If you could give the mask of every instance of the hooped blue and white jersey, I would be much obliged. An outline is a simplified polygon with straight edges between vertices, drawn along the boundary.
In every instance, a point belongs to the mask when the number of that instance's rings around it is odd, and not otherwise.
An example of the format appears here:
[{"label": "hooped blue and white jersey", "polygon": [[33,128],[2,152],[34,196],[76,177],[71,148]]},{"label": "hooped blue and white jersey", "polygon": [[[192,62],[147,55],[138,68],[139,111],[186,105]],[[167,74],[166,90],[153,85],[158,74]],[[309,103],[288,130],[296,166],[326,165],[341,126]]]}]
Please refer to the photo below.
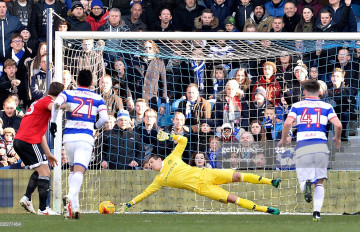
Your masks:
[{"label": "hooped blue and white jersey", "polygon": [[92,145],[94,145],[94,139],[93,135],[94,125],[96,121],[96,115],[100,112],[107,109],[106,105],[104,101],[100,95],[92,91],[87,88],[82,88],[80,87],[75,90],[66,90],[61,93],[58,97],[58,99],[62,99],[63,103],[66,103],[66,120],[64,132],[63,143],[70,142],[80,141],[84,141],[88,142]]},{"label": "hooped blue and white jersey", "polygon": [[333,108],[330,104],[324,102],[318,99],[307,98],[303,100],[294,104],[293,105],[288,116],[294,118],[297,124],[297,144],[296,149],[307,148],[303,151],[307,153],[317,150],[325,148],[321,146],[316,147],[316,145],[325,144],[327,149],[326,128],[329,121],[337,116]]}]

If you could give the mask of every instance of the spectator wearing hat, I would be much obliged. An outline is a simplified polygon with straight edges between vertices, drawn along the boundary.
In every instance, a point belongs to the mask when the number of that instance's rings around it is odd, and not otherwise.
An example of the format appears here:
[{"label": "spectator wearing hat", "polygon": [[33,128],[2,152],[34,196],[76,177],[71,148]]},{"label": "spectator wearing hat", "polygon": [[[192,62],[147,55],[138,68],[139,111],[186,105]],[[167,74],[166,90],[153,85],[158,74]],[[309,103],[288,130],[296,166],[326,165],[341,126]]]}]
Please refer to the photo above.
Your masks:
[{"label": "spectator wearing hat", "polygon": [[101,165],[103,169],[130,170],[134,170],[141,166],[142,150],[141,140],[138,134],[133,131],[130,124],[130,116],[128,111],[120,109],[117,115],[117,119],[116,124],[112,130],[104,136],[103,145],[103,159]]},{"label": "spectator wearing hat", "polygon": [[257,0],[254,4],[254,9],[250,16],[245,22],[244,28],[244,32],[246,32],[245,28],[246,30],[247,25],[252,24],[256,26],[256,31],[259,32],[269,32],[271,29],[273,18],[267,11],[264,5],[261,0]]},{"label": "spectator wearing hat", "polygon": [[91,11],[89,15],[87,16],[86,21],[87,22],[91,25],[91,30],[93,31],[97,31],[99,27],[103,25],[107,22],[109,15],[109,11],[105,9],[101,0],[93,0],[91,4]]},{"label": "spectator wearing hat", "polygon": [[35,38],[39,40],[39,42],[43,42],[46,41],[47,27],[46,12],[48,8],[52,8],[56,14],[60,15],[62,18],[66,17],[66,7],[64,3],[60,0],[40,0],[35,4],[31,13],[30,25],[31,35]]},{"label": "spectator wearing hat", "polygon": [[81,3],[80,1],[75,1],[72,3],[72,7],[71,10],[68,11],[67,16],[68,14],[67,21],[69,22],[70,26],[70,31],[90,31],[92,30],[91,25],[87,22],[85,21],[87,16],[85,12],[84,11],[84,7]]},{"label": "spectator wearing hat", "polygon": [[31,25],[30,18],[31,20],[31,15],[33,8],[34,4],[33,0],[11,0],[6,3],[8,11],[11,15],[16,16],[17,16],[24,27],[28,27]]},{"label": "spectator wearing hat", "polygon": [[296,11],[297,11],[295,3],[291,1],[289,1],[285,3],[284,9],[284,13],[285,13],[283,16],[285,27],[284,25],[285,32],[294,32],[296,27],[300,21],[300,15],[298,15]]},{"label": "spectator wearing hat", "polygon": [[283,93],[284,98],[288,105],[291,105],[301,100],[302,95],[303,97],[301,82],[308,79],[308,69],[306,65],[304,64],[302,60],[297,60],[297,65],[294,69],[294,77],[296,77],[291,79],[293,80],[287,81],[285,86],[284,84]]},{"label": "spectator wearing hat", "polygon": [[235,16],[238,30],[241,31],[243,31],[245,23],[245,22],[250,16],[254,9],[254,5],[252,1],[248,0],[240,0],[240,2],[235,11],[236,15]]},{"label": "spectator wearing hat", "polygon": [[179,8],[176,8],[175,10],[173,19],[173,23],[175,30],[182,31],[192,31],[192,29],[194,22],[195,18],[201,15],[203,10],[205,9],[205,7],[197,3],[197,0],[185,0],[185,5]]},{"label": "spectator wearing hat", "polygon": [[130,31],[146,31],[147,29],[147,25],[142,21],[143,7],[141,4],[137,3],[136,3],[134,4],[133,4],[130,10],[131,14],[129,15],[124,16],[124,21],[128,26],[130,29]]},{"label": "spectator wearing hat", "polygon": [[22,31],[21,29],[20,35],[22,36],[24,44],[25,49],[31,54],[31,58],[33,58],[36,56],[36,52],[38,48],[39,43],[38,42],[35,38],[31,36],[30,29],[27,27],[25,27]]},{"label": "spectator wearing hat", "polygon": [[231,124],[229,123],[225,123],[221,126],[220,137],[222,142],[224,143],[223,145],[224,147],[225,143],[237,142],[239,141],[237,137],[234,134],[234,130]]},{"label": "spectator wearing hat", "polygon": [[236,28],[235,19],[235,18],[231,16],[229,16],[225,19],[224,23],[226,32],[238,32],[240,31]]},{"label": "spectator wearing hat", "polygon": [[266,106],[271,105],[271,104],[266,98],[267,95],[266,92],[265,88],[261,86],[260,86],[256,88],[255,93],[254,91],[255,96],[254,100],[250,102],[249,110],[250,116],[250,121],[257,120],[263,118]]}]

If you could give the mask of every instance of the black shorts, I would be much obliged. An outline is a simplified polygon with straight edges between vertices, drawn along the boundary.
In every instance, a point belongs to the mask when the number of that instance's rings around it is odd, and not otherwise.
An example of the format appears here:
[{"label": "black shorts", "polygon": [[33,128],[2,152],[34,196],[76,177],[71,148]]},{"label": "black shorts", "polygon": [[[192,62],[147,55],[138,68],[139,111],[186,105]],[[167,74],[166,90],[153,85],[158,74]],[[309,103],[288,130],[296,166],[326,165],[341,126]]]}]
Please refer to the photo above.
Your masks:
[{"label": "black shorts", "polygon": [[41,144],[31,144],[18,139],[14,139],[13,145],[16,152],[20,157],[26,166],[27,166],[31,169],[38,167],[43,164],[48,164],[47,158]]}]

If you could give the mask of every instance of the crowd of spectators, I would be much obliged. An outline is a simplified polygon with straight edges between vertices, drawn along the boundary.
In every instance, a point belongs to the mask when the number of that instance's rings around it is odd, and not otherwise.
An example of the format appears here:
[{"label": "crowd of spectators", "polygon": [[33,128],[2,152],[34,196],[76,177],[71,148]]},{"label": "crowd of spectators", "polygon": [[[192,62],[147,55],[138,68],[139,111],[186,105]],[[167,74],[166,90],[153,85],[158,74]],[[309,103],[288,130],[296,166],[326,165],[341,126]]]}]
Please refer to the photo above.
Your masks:
[{"label": "crowd of spectators", "polygon": [[[103,169],[146,169],[148,156],[153,153],[167,156],[177,143],[156,141],[157,130],[163,130],[188,137],[189,142],[183,157],[185,162],[199,167],[230,168],[291,168],[291,164],[284,164],[280,159],[293,157],[292,149],[274,153],[277,166],[266,167],[265,143],[279,139],[284,121],[291,105],[302,98],[301,82],[309,78],[318,79],[322,87],[321,98],[333,105],[345,128],[351,128],[350,123],[354,118],[359,85],[359,64],[360,50],[345,47],[321,48],[321,40],[316,51],[301,55],[284,51],[277,57],[243,61],[238,60],[210,62],[203,57],[229,58],[234,55],[233,41],[218,40],[214,44],[203,41],[191,41],[192,58],[187,60],[174,58],[164,59],[159,57],[161,46],[159,42],[150,40],[137,44],[140,55],[124,54],[109,50],[103,51],[104,46],[114,48],[129,45],[119,40],[99,40],[85,39],[77,49],[65,47],[63,79],[66,89],[75,89],[78,71],[88,68],[93,74],[93,84],[92,89],[101,93],[107,105],[110,119],[102,135],[97,132],[97,146],[101,148],[103,156],[97,158]],[[329,0],[329,5],[322,5],[316,0],[257,0],[253,1],[245,0],[87,0],[76,1],[68,0],[0,0],[0,65],[0,144],[1,166],[9,166],[22,163],[12,148],[12,142],[24,114],[31,104],[46,94],[47,53],[46,48],[47,21],[46,10],[51,8],[55,11],[53,30],[58,31],[98,31],[121,32],[133,31],[260,32],[356,32],[359,13],[353,10],[351,0]],[[296,124],[288,140],[296,140]],[[181,50],[174,49],[174,57],[181,55]],[[251,45],[257,46],[261,41],[247,41]],[[240,151],[228,152],[233,147],[240,147]],[[341,139],[346,140],[348,135],[345,129]],[[267,44],[262,41],[260,46],[269,47],[272,43]],[[174,45],[180,44],[184,41],[173,41]]]}]

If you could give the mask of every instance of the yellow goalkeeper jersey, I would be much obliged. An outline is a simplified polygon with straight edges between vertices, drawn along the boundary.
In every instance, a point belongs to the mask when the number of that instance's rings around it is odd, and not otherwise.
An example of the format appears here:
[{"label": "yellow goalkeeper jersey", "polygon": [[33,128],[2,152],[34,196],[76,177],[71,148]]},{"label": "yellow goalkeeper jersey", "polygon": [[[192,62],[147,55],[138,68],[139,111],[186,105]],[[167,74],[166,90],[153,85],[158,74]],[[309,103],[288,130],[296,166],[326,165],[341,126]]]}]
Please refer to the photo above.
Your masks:
[{"label": "yellow goalkeeper jersey", "polygon": [[201,181],[203,179],[201,175],[204,173],[202,169],[188,165],[182,161],[182,155],[184,151],[187,144],[187,138],[183,136],[174,135],[172,140],[178,140],[178,143],[172,153],[168,157],[163,160],[163,164],[162,168],[159,173],[155,178],[153,182],[140,194],[133,199],[132,202],[134,204],[138,203],[155,192],[159,190],[163,187],[170,187],[190,190],[196,192]]}]

